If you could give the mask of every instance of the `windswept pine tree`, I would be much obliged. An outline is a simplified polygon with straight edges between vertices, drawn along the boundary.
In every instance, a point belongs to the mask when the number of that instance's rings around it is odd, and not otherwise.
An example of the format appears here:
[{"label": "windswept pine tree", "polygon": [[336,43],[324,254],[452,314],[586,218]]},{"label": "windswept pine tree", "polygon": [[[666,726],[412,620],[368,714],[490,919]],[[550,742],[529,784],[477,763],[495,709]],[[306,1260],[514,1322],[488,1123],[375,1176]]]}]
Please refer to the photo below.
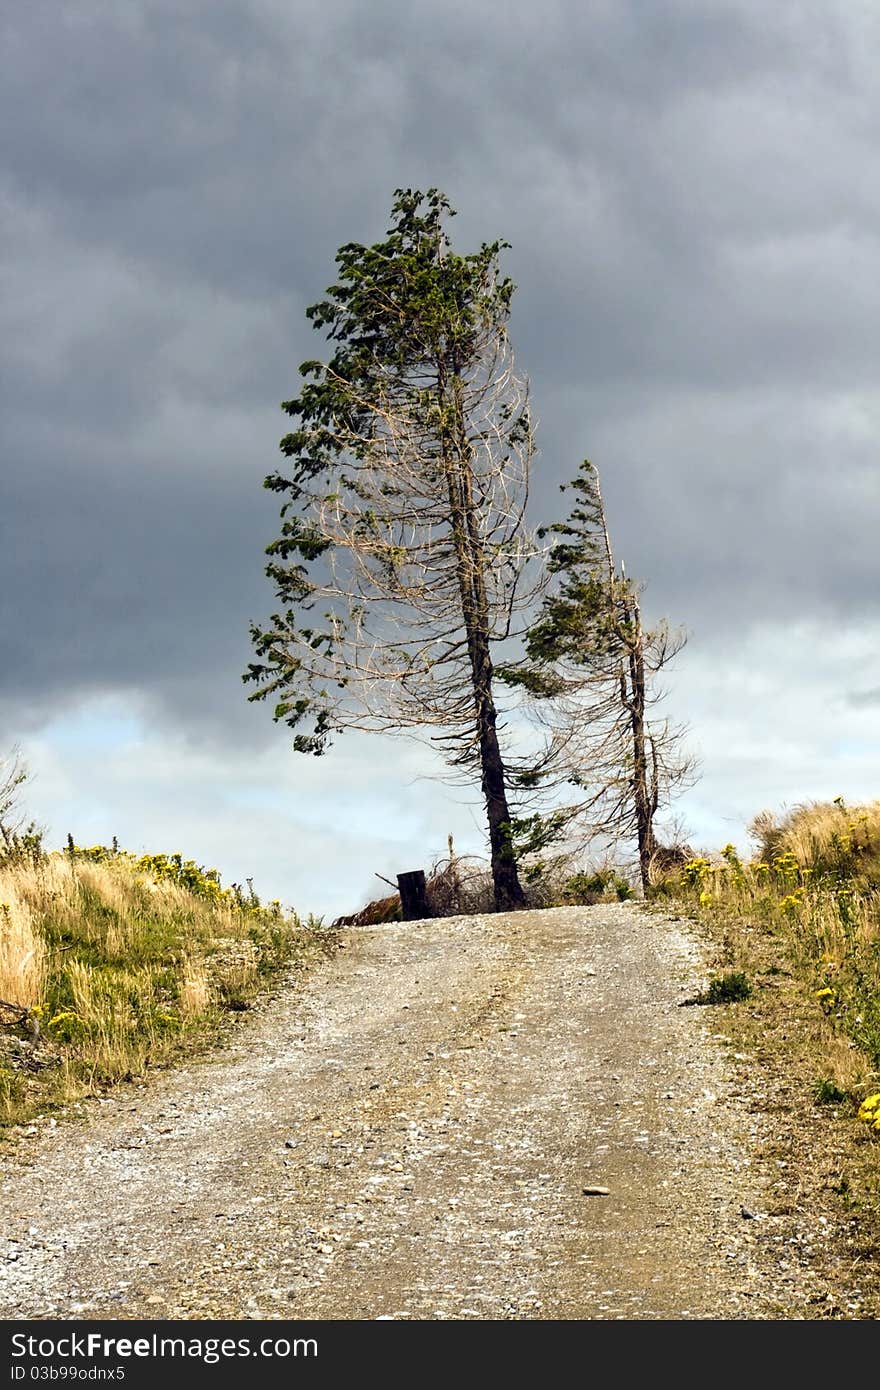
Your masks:
[{"label": "windswept pine tree", "polygon": [[480,783],[485,804],[497,907],[517,907],[524,903],[512,841],[511,794],[518,776],[496,707],[495,646],[520,633],[542,578],[530,568],[535,546],[523,522],[533,444],[526,385],[515,371],[507,327],[514,286],[498,269],[504,241],[484,244],[472,255],[454,252],[443,226],[452,209],[442,192],[397,190],[387,237],[376,245],[346,244],[337,252],[338,279],[306,314],[333,346],[330,357],[302,364],[300,393],[282,406],[296,425],[280,442],[286,465],[264,484],[284,497],[281,534],[268,548],[268,570],[280,607],[268,623],[251,627],[256,656],[243,678],[257,686],[250,699],[274,698],[274,717],[295,729],[294,749],[321,755],[337,731],[356,729],[425,736],[442,749],[451,765]]},{"label": "windswept pine tree", "polygon": [[547,567],[555,582],[544,598],[540,614],[527,636],[525,663],[504,669],[502,678],[529,691],[536,714],[549,730],[552,752],[548,760],[558,778],[578,787],[585,796],[565,811],[565,819],[615,841],[631,839],[637,844],[641,884],[648,889],[652,859],[658,848],[654,816],[667,805],[675,788],[690,780],[696,764],[683,748],[684,728],[651,713],[662,694],[656,678],[683,647],[686,635],[663,621],[649,629],[643,627],[638,588],[614,559],[597,469],[585,460],[576,479],[566,485],[576,498],[568,520],[554,524],[539,534],[553,536]]}]

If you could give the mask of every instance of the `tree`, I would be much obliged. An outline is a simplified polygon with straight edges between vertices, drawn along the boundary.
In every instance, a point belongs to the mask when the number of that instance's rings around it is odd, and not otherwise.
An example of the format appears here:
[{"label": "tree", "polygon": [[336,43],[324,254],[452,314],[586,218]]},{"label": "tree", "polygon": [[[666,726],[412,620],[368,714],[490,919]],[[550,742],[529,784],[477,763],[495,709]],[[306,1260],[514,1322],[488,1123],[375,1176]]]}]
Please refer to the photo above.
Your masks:
[{"label": "tree", "polygon": [[553,752],[548,764],[562,770],[562,777],[587,792],[586,800],[567,809],[567,817],[585,819],[591,830],[615,838],[632,837],[637,843],[642,888],[649,887],[651,862],[658,848],[654,824],[657,811],[668,803],[673,789],[690,779],[696,763],[683,749],[684,728],[647,715],[662,696],[655,679],[686,643],[683,631],[671,631],[664,620],[648,631],[642,625],[638,588],[615,563],[602,499],[598,469],[585,460],[577,478],[568,485],[577,497],[568,520],[543,529],[558,538],[550,551],[547,570],[559,581],[544,597],[540,615],[526,638],[526,662],[504,669],[503,679],[528,689],[541,720],[549,728]]},{"label": "tree", "polygon": [[32,775],[17,746],[13,746],[7,754],[0,757],[0,865],[8,866],[28,862],[38,862],[43,854],[42,844],[44,829],[24,814],[21,807],[22,788],[32,780]]},{"label": "tree", "polygon": [[30,775],[17,747],[13,747],[9,753],[0,758],[0,837],[6,850],[12,849],[25,827],[25,818],[19,811],[21,788],[30,780]]},{"label": "tree", "polygon": [[425,736],[441,748],[453,768],[480,782],[486,809],[496,907],[524,905],[514,852],[511,798],[520,774],[496,707],[493,656],[496,645],[518,635],[541,580],[530,565],[536,547],[523,522],[533,446],[526,385],[515,373],[507,327],[514,285],[498,271],[502,241],[485,244],[474,254],[455,254],[442,225],[454,213],[442,192],[398,190],[386,239],[374,245],[346,244],[337,253],[338,280],[306,314],[334,345],[331,358],[302,364],[300,394],[281,407],[297,424],[280,442],[288,467],[267,477],[265,487],[284,495],[281,535],[267,547],[269,576],[282,608],[267,625],[250,627],[257,657],[243,677],[257,686],[249,699],[275,698],[274,718],[295,729],[294,749],[320,756],[336,732],[352,728]]}]

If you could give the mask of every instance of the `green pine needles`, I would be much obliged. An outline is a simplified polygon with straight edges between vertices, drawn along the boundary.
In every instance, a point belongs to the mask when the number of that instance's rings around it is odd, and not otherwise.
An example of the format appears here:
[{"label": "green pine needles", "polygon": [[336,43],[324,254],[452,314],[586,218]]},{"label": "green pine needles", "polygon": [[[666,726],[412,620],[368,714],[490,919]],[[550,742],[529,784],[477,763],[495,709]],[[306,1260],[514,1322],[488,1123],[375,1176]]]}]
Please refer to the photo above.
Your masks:
[{"label": "green pine needles", "polygon": [[514,755],[503,747],[495,702],[494,645],[520,634],[542,578],[524,516],[533,443],[526,384],[515,372],[506,328],[514,286],[499,270],[502,240],[463,255],[454,251],[443,227],[452,210],[442,192],[397,190],[387,237],[376,245],[346,244],[337,253],[337,281],[307,315],[333,349],[327,358],[302,364],[300,393],[282,406],[296,426],[280,442],[286,464],[264,484],[283,497],[281,534],[268,548],[268,571],[280,606],[269,622],[251,628],[256,657],[243,678],[255,686],[251,700],[273,699],[275,718],[293,728],[295,750],[321,755],[337,733],[350,728],[425,736],[444,751],[450,765],[479,782],[485,801],[497,905],[520,906],[524,900],[508,845]]}]

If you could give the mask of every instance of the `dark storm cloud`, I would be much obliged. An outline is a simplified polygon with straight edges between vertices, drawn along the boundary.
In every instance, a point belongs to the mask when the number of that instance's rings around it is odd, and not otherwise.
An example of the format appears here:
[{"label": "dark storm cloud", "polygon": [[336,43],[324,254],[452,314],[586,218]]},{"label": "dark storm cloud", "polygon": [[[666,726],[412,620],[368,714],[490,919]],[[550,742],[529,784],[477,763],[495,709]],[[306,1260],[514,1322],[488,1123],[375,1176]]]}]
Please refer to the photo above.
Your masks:
[{"label": "dark storm cloud", "polygon": [[244,499],[228,477],[201,478],[176,471],[174,459],[156,459],[148,470],[131,476],[117,474],[104,442],[83,463],[77,452],[66,451],[69,471],[51,477],[52,505],[46,503],[47,455],[39,460],[44,465],[14,477],[5,493],[5,511],[20,518],[4,546],[4,565],[9,576],[0,601],[4,639],[3,697],[8,701],[20,700],[30,722],[54,713],[70,696],[113,689],[139,691],[166,701],[187,687],[190,716],[196,726],[221,708],[234,718],[243,694],[236,682],[248,656],[247,622],[262,611],[266,598],[259,557],[272,523],[256,481]]},{"label": "dark storm cloud", "polygon": [[512,332],[540,422],[535,515],[559,508],[556,486],[588,454],[601,466],[618,549],[650,584],[650,603],[691,626],[716,632],[804,614],[857,616],[877,606],[874,369],[880,353],[880,255],[874,145],[879,104],[871,71],[877,36],[851,5],[730,3],[458,4],[352,3],[33,3],[10,14],[0,95],[4,272],[2,550],[3,700],[34,717],[85,690],[136,689],[155,696],[170,717],[270,736],[268,715],[247,708],[238,675],[248,655],[247,623],[272,609],[261,549],[275,531],[276,501],[259,490],[285,424],[277,403],[295,388],[297,361],[317,351],[302,312],[331,279],[337,245],[382,235],[395,185],[443,186],[460,212],[452,234],[464,248],[501,234],[513,244],[505,262],[519,285]]}]

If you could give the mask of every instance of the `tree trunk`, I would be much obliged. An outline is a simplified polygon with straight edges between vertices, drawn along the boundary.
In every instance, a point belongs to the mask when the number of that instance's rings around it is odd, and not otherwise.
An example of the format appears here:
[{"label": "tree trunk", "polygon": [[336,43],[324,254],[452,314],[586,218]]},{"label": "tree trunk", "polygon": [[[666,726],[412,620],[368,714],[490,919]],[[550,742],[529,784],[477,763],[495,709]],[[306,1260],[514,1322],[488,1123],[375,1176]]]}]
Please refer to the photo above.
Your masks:
[{"label": "tree trunk", "polygon": [[475,680],[475,690],[481,770],[481,783],[486,807],[489,830],[492,874],[496,909],[500,911],[525,907],[525,897],[518,876],[511,838],[510,816],[506,795],[505,772],[497,735],[497,716],[491,693],[491,664],[487,650],[483,672],[484,686],[478,691]]},{"label": "tree trunk", "polygon": [[645,682],[643,641],[638,601],[634,597],[631,615],[633,636],[629,654],[630,690],[630,711],[633,746],[633,776],[632,785],[636,822],[641,880],[643,891],[647,896],[650,884],[650,864],[656,848],[653,826],[653,817],[656,804],[655,786],[649,785],[649,778],[645,736]]},{"label": "tree trunk", "polygon": [[[492,876],[496,911],[525,907],[525,896],[520,883],[512,843],[510,815],[506,794],[506,776],[497,733],[497,715],[492,692],[493,669],[489,643],[489,618],[484,574],[485,554],[481,544],[474,506],[469,444],[461,404],[457,373],[453,371],[452,391],[453,425],[444,442],[444,468],[446,473],[453,536],[457,560],[457,574],[472,677],[476,722],[476,737],[489,833]],[[446,383],[442,372],[437,375],[441,399],[446,399]]]},{"label": "tree trunk", "polygon": [[[655,745],[651,740],[652,771],[649,780],[645,733],[646,683],[644,665],[644,645],[637,591],[623,587],[624,639],[628,654],[629,684],[622,666],[620,672],[620,692],[622,705],[629,710],[632,734],[633,764],[632,791],[637,833],[640,873],[643,891],[647,896],[650,880],[650,864],[656,848],[653,830],[653,818],[658,799],[657,755]],[[599,480],[598,472],[594,468],[593,479],[602,527],[609,594],[613,596],[616,584],[615,566]],[[626,583],[625,570],[621,566],[624,587]]]},{"label": "tree trunk", "polygon": [[497,714],[492,693],[493,670],[488,639],[488,621],[483,578],[480,568],[483,556],[476,556],[472,547],[466,546],[464,556],[459,556],[459,577],[472,673],[481,779],[489,830],[491,865],[496,911],[525,907],[525,897],[519,879],[512,844],[510,814],[506,793],[505,770],[497,733]]}]

